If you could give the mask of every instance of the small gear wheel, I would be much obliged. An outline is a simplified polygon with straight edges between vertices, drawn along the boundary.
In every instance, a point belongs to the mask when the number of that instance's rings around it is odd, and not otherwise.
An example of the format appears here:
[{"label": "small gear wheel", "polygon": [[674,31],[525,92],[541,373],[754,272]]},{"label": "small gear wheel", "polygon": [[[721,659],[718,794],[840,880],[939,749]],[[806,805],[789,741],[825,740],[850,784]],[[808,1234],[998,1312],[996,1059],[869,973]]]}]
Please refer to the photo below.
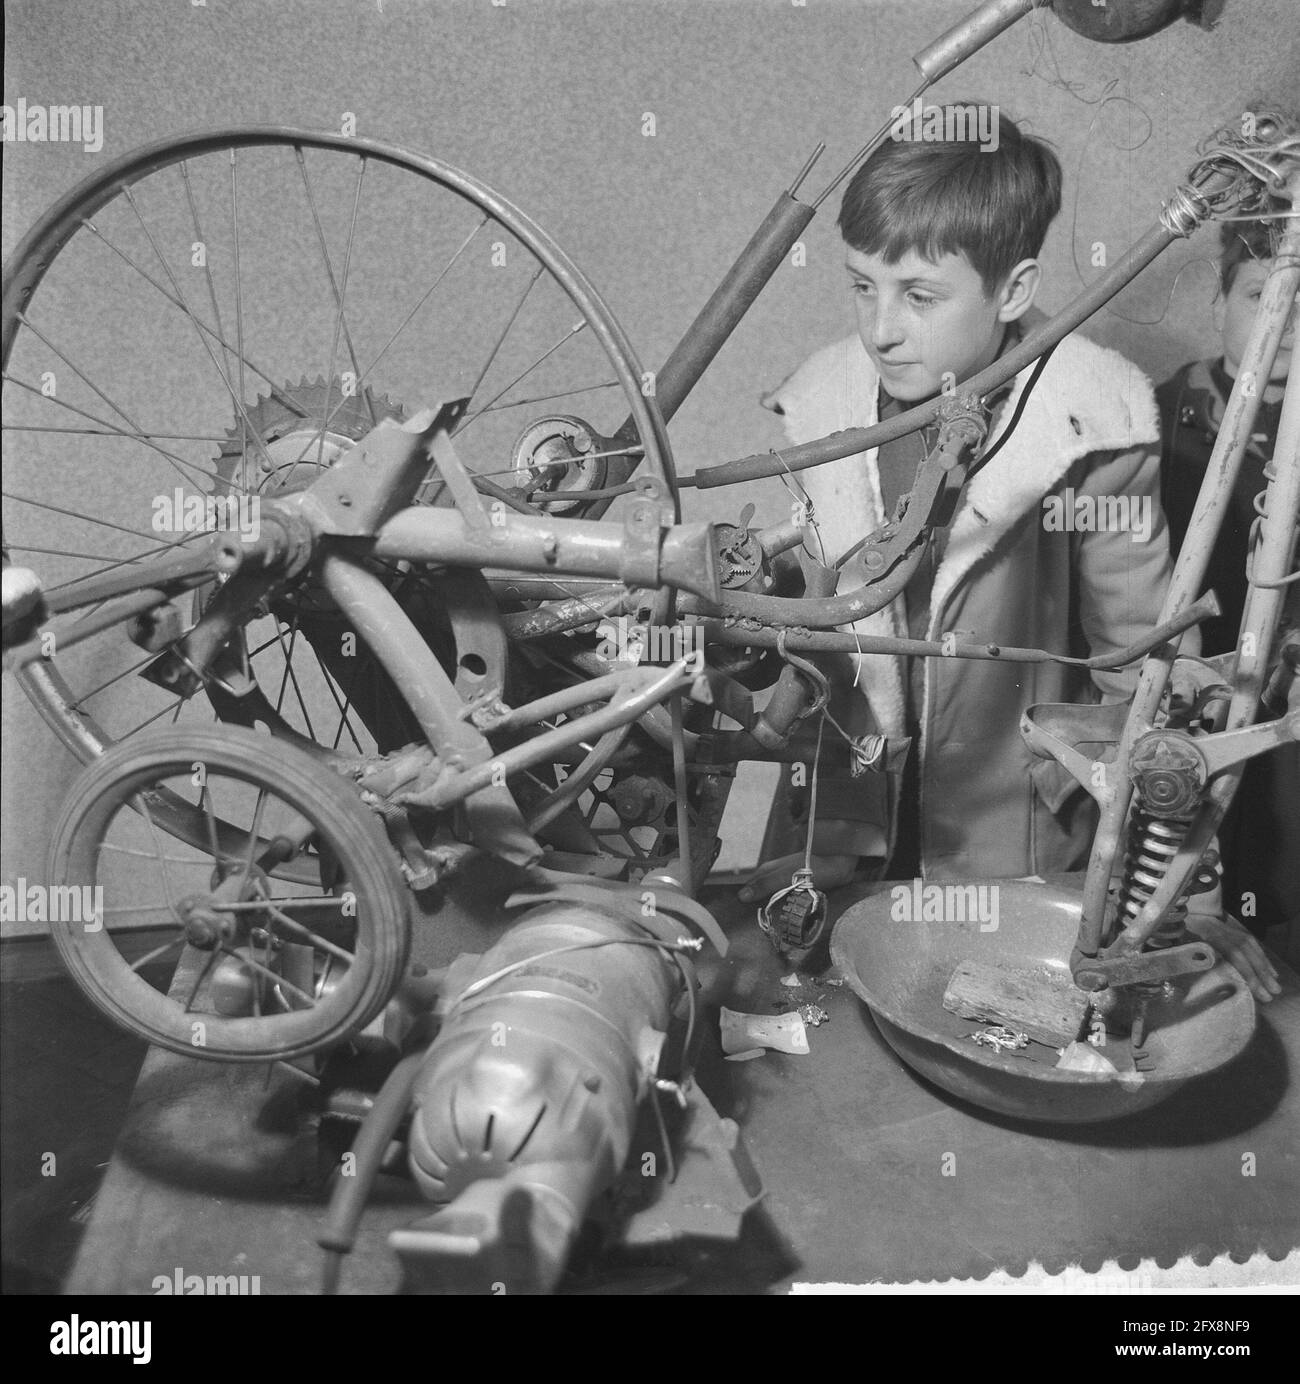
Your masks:
[{"label": "small gear wheel", "polygon": [[[322,374],[313,382],[304,377],[297,385],[288,383],[275,392],[260,397],[230,428],[219,452],[218,472],[227,481],[244,474],[246,490],[267,498],[306,488],[384,418],[406,419],[404,407],[366,388],[345,395],[343,381],[337,378],[328,386]],[[261,445],[256,445],[248,435],[250,427]]]},{"label": "small gear wheel", "polygon": [[[350,627],[324,588],[309,573],[289,587],[276,592],[262,612],[284,628],[270,636],[280,645],[280,666],[264,677],[275,707],[261,689],[245,687],[234,697],[217,682],[205,689],[221,721],[247,725],[266,724],[287,730],[282,708],[288,690],[301,713],[301,726],[310,741],[319,738],[312,717],[312,693],[304,687],[298,660],[318,665],[317,714],[329,717],[331,701],[340,713],[338,743],[350,718],[367,728],[381,753],[419,737],[419,727],[383,669],[367,656],[357,657],[345,639]],[[328,385],[323,375],[286,384],[260,397],[233,422],[220,449],[217,474],[260,498],[273,499],[307,488],[385,418],[405,421],[403,405],[365,388],[347,395],[338,376]],[[422,586],[390,565],[374,564],[372,568],[399,597],[423,629],[431,619]],[[196,616],[211,596],[211,588],[200,588],[195,595]],[[353,749],[368,750],[349,723],[346,728]],[[245,637],[244,665],[256,652]],[[268,637],[263,629],[256,638],[264,648]]]}]

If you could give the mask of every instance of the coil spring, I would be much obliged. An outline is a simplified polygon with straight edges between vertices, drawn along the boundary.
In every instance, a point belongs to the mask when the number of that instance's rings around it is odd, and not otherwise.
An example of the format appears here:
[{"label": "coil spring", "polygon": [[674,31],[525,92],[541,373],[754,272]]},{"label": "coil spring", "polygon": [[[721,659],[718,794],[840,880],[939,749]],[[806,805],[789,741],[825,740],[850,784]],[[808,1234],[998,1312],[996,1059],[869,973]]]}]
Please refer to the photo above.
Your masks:
[{"label": "coil spring", "polygon": [[[1118,922],[1121,927],[1129,926],[1158,887],[1188,832],[1195,812],[1173,817],[1156,817],[1139,806],[1134,808],[1128,830],[1128,841],[1118,899]],[[1175,946],[1182,938],[1187,911],[1187,899],[1191,894],[1212,889],[1217,882],[1218,870],[1203,860],[1185,889],[1172,903],[1146,944],[1148,950]]]}]

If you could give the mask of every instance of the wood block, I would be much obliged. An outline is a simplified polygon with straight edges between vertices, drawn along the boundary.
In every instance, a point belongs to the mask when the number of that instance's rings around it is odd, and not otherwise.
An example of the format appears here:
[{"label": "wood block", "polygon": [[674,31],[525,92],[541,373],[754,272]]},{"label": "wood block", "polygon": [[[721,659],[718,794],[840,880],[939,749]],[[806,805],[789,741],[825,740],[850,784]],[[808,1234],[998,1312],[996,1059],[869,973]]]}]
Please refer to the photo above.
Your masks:
[{"label": "wood block", "polygon": [[1074,986],[1069,976],[1042,969],[1033,971],[968,960],[957,966],[944,993],[943,1008],[961,1017],[999,1023],[1027,1035],[1032,1039],[1058,1048],[1078,1038],[1086,1017],[1088,995]]}]

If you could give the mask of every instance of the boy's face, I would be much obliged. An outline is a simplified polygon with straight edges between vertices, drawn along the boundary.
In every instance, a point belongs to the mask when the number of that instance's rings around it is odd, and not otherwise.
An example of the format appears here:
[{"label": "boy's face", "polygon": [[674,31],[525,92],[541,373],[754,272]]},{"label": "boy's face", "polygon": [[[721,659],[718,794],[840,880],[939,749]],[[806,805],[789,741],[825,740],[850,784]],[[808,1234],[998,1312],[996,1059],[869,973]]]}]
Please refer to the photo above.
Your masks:
[{"label": "boy's face", "polygon": [[[1228,373],[1235,378],[1247,343],[1263,285],[1273,264],[1272,260],[1261,261],[1251,259],[1239,264],[1223,303],[1222,345]],[[1289,368],[1295,336],[1297,309],[1293,308],[1282,338],[1269,379],[1275,383],[1285,380]]]},{"label": "boy's face", "polygon": [[889,394],[902,401],[917,402],[939,393],[949,372],[960,383],[996,359],[1006,323],[1021,315],[1033,297],[1008,302],[1008,285],[987,296],[981,278],[964,253],[950,253],[933,262],[910,250],[895,264],[888,264],[879,256],[848,248],[846,262],[853,285],[859,335]]}]

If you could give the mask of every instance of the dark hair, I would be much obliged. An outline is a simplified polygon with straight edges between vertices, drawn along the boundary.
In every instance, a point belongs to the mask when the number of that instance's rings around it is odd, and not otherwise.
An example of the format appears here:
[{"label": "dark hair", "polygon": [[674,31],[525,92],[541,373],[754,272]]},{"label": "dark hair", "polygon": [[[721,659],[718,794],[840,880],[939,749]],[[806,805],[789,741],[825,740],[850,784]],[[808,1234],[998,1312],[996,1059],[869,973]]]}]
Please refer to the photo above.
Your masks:
[{"label": "dark hair", "polygon": [[[1225,222],[1220,229],[1221,251],[1219,262],[1221,288],[1225,295],[1230,291],[1238,269],[1249,260],[1266,260],[1274,257],[1277,250],[1276,238],[1282,221],[1259,221]],[[1284,203],[1278,202],[1278,210],[1284,210]]]},{"label": "dark hair", "polygon": [[857,171],[845,191],[837,224],[848,246],[861,252],[881,255],[892,265],[912,250],[933,261],[948,253],[964,252],[990,294],[1018,262],[1037,255],[1061,203],[1061,166],[1045,142],[1021,133],[1013,119],[982,103],[952,102],[942,107],[945,131],[971,130],[977,110],[991,110],[996,122],[997,148],[985,149],[971,139],[928,140],[899,114],[889,137]]}]

